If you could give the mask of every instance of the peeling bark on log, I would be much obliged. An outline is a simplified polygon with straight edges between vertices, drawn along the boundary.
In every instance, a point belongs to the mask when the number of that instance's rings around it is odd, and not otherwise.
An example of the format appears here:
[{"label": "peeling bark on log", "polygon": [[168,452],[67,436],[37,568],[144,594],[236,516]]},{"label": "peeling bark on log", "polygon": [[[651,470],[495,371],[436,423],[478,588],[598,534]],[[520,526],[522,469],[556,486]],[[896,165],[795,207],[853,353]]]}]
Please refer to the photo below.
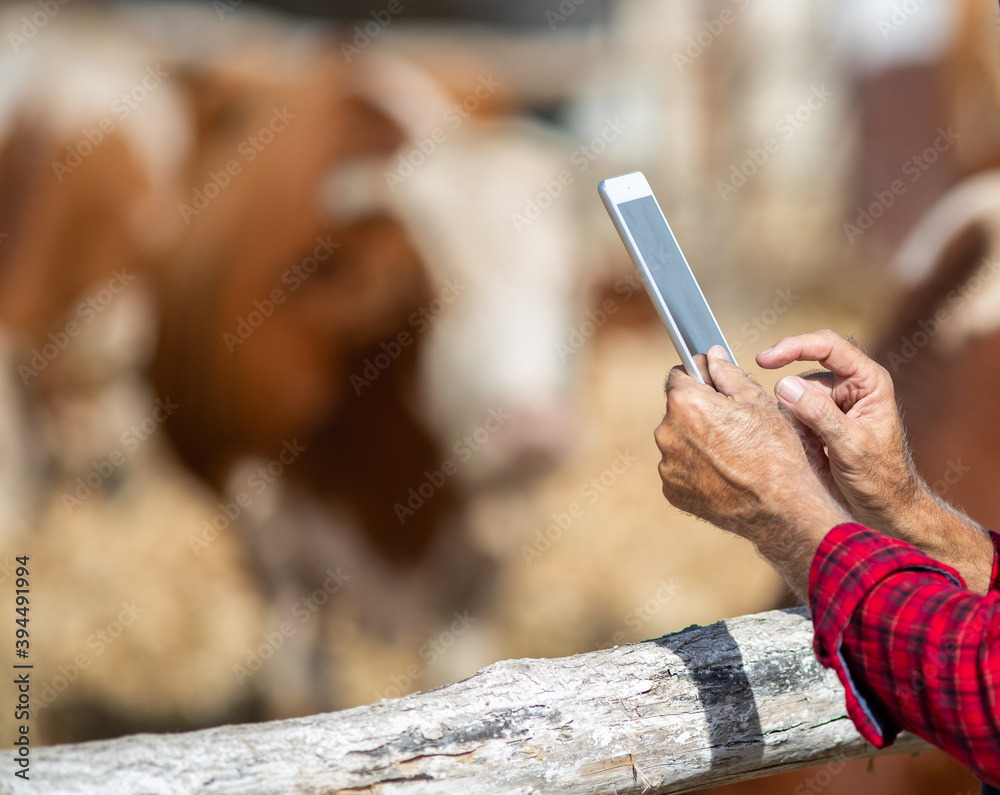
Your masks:
[{"label": "peeling bark on log", "polygon": [[[801,609],[746,616],[619,648],[558,659],[509,660],[492,665],[466,680],[431,691],[340,712],[277,722],[226,727],[175,735],[139,735],[113,740],[31,750],[30,782],[15,778],[11,751],[0,757],[0,793],[179,795],[190,793],[383,793],[387,795],[423,795],[429,793],[672,793],[875,753],[859,736],[845,713],[843,691],[833,673],[822,669],[813,657],[811,624]],[[927,746],[912,735],[902,735],[892,751],[917,751]]]}]

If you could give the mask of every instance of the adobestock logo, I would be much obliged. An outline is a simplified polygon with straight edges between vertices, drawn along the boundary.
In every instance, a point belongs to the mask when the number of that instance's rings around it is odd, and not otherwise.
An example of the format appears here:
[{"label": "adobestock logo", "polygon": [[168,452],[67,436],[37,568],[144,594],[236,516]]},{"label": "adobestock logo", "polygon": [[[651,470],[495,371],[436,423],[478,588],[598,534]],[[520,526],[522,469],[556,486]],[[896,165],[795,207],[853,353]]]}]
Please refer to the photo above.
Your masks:
[{"label": "adobestock logo", "polygon": [[[636,606],[623,616],[623,622],[626,627],[634,632],[640,631],[645,624],[653,620],[657,614],[683,590],[683,586],[671,577],[669,581],[661,580],[657,581],[658,588],[652,595],[641,604]],[[602,643],[595,646],[595,650],[605,648],[609,645],[618,646],[627,640],[628,634],[623,630],[619,630],[612,636],[610,644]]]},{"label": "adobestock logo", "polygon": [[409,693],[414,683],[424,676],[428,669],[437,663],[457,641],[462,636],[479,620],[469,615],[469,610],[453,612],[454,619],[448,629],[443,630],[436,636],[430,639],[419,647],[418,655],[425,664],[411,663],[402,674],[396,674],[390,677],[390,686],[381,691],[373,694],[376,701],[388,698],[397,698]]},{"label": "adobestock logo", "polygon": [[221,168],[209,172],[207,181],[200,187],[193,189],[190,203],[181,202],[178,206],[178,211],[185,224],[190,224],[191,217],[198,216],[232,183],[233,179],[242,174],[244,166],[254,161],[257,157],[275,138],[277,134],[285,130],[296,117],[285,105],[282,109],[274,108],[268,121],[256,133],[249,136],[239,143],[235,151],[242,156],[242,162],[234,158],[227,161]]},{"label": "adobestock logo", "polygon": [[844,770],[848,766],[845,758],[840,757],[828,763],[805,781],[796,786],[795,795],[818,795],[833,781],[834,777]]},{"label": "adobestock logo", "polygon": [[800,105],[777,120],[774,126],[776,135],[765,138],[758,147],[750,147],[746,149],[747,158],[740,163],[732,165],[728,180],[717,180],[717,188],[724,202],[746,185],[772,157],[779,153],[783,144],[795,136],[829,100],[835,96],[834,92],[826,88],[824,84],[810,86],[810,92]]},{"label": "adobestock logo", "polygon": [[972,467],[963,464],[960,458],[954,461],[948,460],[946,469],[940,478],[930,485],[931,488],[938,496],[943,497],[949,491],[950,487],[958,483],[964,475],[972,470]]},{"label": "adobestock logo", "polygon": [[543,529],[536,530],[534,543],[530,546],[522,545],[519,550],[526,564],[530,567],[537,558],[550,549],[575,522],[584,516],[586,506],[593,505],[618,482],[619,478],[628,472],[639,459],[627,450],[619,451],[607,468],[581,486],[578,491],[579,499],[575,499],[567,504],[565,511],[550,513],[551,522]]},{"label": "adobestock logo", "polygon": [[246,479],[248,491],[239,491],[230,502],[220,502],[218,506],[219,510],[211,520],[204,520],[202,531],[188,537],[192,551],[197,556],[219,537],[220,532],[227,530],[254,501],[255,496],[261,496],[307,448],[294,439],[290,442],[284,441],[282,451],[269,462],[260,465]]},{"label": "adobestock logo", "polygon": [[90,652],[79,652],[69,664],[57,666],[58,674],[50,681],[43,682],[38,696],[32,699],[33,706],[39,709],[44,709],[51,705],[80,675],[86,669],[112,645],[121,637],[125,629],[133,624],[139,615],[145,612],[146,608],[138,605],[134,598],[129,602],[121,601],[121,609],[114,620],[110,621],[106,626],[90,634],[85,643]]},{"label": "adobestock logo", "polygon": [[39,0],[36,5],[39,10],[29,15],[21,16],[22,25],[18,32],[8,32],[8,39],[15,53],[32,39],[36,37],[41,30],[45,28],[58,13],[60,9],[68,4],[71,0]]},{"label": "adobestock logo", "polygon": [[62,329],[47,335],[49,341],[40,347],[32,348],[29,364],[19,364],[17,370],[25,386],[33,377],[37,376],[69,346],[72,339],[80,335],[84,327],[93,322],[131,282],[137,279],[135,275],[127,273],[125,269],[112,271],[112,277],[105,286],[91,294],[77,305],[75,315],[76,319],[69,320]]},{"label": "adobestock logo", "polygon": [[697,33],[689,35],[686,40],[687,45],[683,52],[675,51],[672,56],[679,73],[683,73],[685,67],[692,65],[713,43],[723,35],[738,18],[737,13],[745,10],[751,5],[751,0],[731,0],[737,8],[736,12],[730,8],[723,9],[716,18],[703,20]]},{"label": "adobestock logo", "polygon": [[62,493],[62,501],[67,510],[71,514],[96,492],[127,462],[127,455],[136,451],[140,445],[156,433],[157,429],[181,406],[171,402],[169,396],[164,399],[157,399],[153,410],[149,416],[131,426],[120,435],[121,449],[114,450],[104,459],[91,461],[91,469],[86,475],[76,478],[73,493],[67,492]]},{"label": "adobestock logo", "polygon": [[603,301],[601,307],[587,310],[584,320],[578,325],[568,329],[567,342],[556,342],[556,352],[561,362],[565,362],[567,358],[584,347],[587,341],[595,335],[599,329],[606,325],[612,315],[616,314],[621,307],[614,299],[608,298]]},{"label": "adobestock logo", "polygon": [[[788,288],[777,290],[771,305],[763,310],[761,314],[751,318],[749,322],[743,324],[740,328],[741,336],[751,345],[757,343],[768,329],[777,323],[782,315],[791,310],[795,303],[800,300],[801,296],[792,292],[790,285]],[[741,356],[747,349],[742,341],[736,341],[731,345],[734,356]]]},{"label": "adobestock logo", "polygon": [[340,49],[342,54],[348,64],[358,56],[378,38],[397,16],[403,12],[404,6],[402,0],[390,0],[383,10],[373,10],[369,12],[370,19],[354,27],[353,31],[354,35],[350,42],[341,42]]},{"label": "adobestock logo", "polygon": [[313,253],[284,271],[281,277],[281,282],[289,286],[287,292],[280,288],[273,289],[267,298],[252,301],[253,309],[244,316],[238,316],[234,332],[224,332],[222,338],[229,353],[233,353],[235,349],[249,339],[258,328],[275,313],[277,307],[285,303],[289,294],[294,293],[319,269],[321,262],[325,262],[342,245],[332,241],[332,235],[317,236]]},{"label": "adobestock logo", "polygon": [[360,373],[352,373],[349,377],[349,381],[357,397],[365,388],[370,386],[403,354],[403,349],[412,346],[418,335],[428,330],[433,322],[468,289],[468,285],[462,283],[460,278],[446,280],[443,288],[439,295],[410,315],[407,321],[415,332],[403,331],[399,332],[395,339],[382,342],[378,353],[366,358]]},{"label": "adobestock logo", "polygon": [[351,579],[349,575],[342,573],[339,565],[335,571],[328,568],[325,573],[327,576],[322,585],[311,594],[298,600],[290,610],[291,616],[297,619],[297,623],[287,620],[282,622],[274,632],[265,632],[261,634],[262,643],[255,648],[245,649],[245,665],[234,665],[232,669],[237,685],[242,685],[256,674],[264,665],[284,644],[286,640],[294,636],[299,627],[308,622],[319,609]]},{"label": "adobestock logo", "polygon": [[401,525],[425,505],[446,484],[449,479],[457,474],[461,464],[470,461],[477,452],[482,449],[513,415],[506,412],[501,408],[490,409],[488,418],[478,427],[453,445],[452,449],[457,459],[449,458],[444,459],[436,470],[423,472],[425,480],[415,487],[410,488],[403,500],[394,504],[394,510]]},{"label": "adobestock logo", "polygon": [[550,179],[541,180],[540,186],[541,190],[535,195],[524,200],[522,211],[512,213],[511,220],[514,230],[520,233],[540,218],[546,210],[564,194],[566,190],[575,183],[578,176],[588,170],[629,128],[629,124],[621,121],[617,115],[614,119],[606,118],[604,129],[588,143],[575,149],[569,156],[569,163],[572,168],[563,168]]},{"label": "adobestock logo", "polygon": [[900,368],[910,362],[927,346],[932,342],[947,324],[961,312],[967,303],[991,281],[1000,270],[1000,258],[995,256],[991,259],[984,257],[980,266],[965,282],[949,291],[944,298],[943,305],[938,308],[932,317],[918,320],[918,329],[907,336],[901,337],[899,350],[888,352],[886,360],[893,373],[898,373]]},{"label": "adobestock logo", "polygon": [[928,4],[929,0],[903,0],[902,2],[894,4],[887,19],[880,19],[876,25],[884,40],[888,41],[891,36],[899,31],[924,7]]},{"label": "adobestock logo", "polygon": [[495,93],[503,85],[490,74],[479,78],[475,89],[460,101],[456,102],[444,112],[442,119],[444,124],[433,129],[426,136],[413,138],[409,151],[399,154],[396,168],[384,171],[384,177],[391,192],[395,192],[397,187],[410,177],[437,152],[440,146],[447,142],[451,134],[456,131],[479,109],[480,105]]},{"label": "adobestock logo", "polygon": [[588,0],[562,0],[556,9],[547,9],[545,15],[551,29],[554,33],[560,24],[565,22],[576,13],[579,7],[588,2]]},{"label": "adobestock logo", "polygon": [[213,7],[219,19],[223,20],[227,14],[232,13],[243,3],[243,0],[213,0]]},{"label": "adobestock logo", "polygon": [[872,195],[873,201],[866,206],[857,206],[855,224],[845,223],[842,228],[847,241],[852,244],[874,226],[875,222],[889,211],[900,197],[907,192],[908,184],[916,183],[955,143],[961,136],[949,125],[946,129],[938,127],[937,136],[930,145],[904,162],[901,168],[902,176],[907,177],[907,181],[900,179],[893,180],[885,189],[874,191]]},{"label": "adobestock logo", "polygon": [[169,74],[158,65],[146,67],[146,74],[130,91],[122,93],[112,101],[109,108],[112,115],[103,116],[92,128],[81,129],[81,137],[76,143],[65,146],[67,154],[63,161],[53,161],[51,165],[58,181],[62,183],[65,177],[72,172],[110,135],[115,131],[118,123],[123,122],[144,102],[146,98],[162,84]]}]

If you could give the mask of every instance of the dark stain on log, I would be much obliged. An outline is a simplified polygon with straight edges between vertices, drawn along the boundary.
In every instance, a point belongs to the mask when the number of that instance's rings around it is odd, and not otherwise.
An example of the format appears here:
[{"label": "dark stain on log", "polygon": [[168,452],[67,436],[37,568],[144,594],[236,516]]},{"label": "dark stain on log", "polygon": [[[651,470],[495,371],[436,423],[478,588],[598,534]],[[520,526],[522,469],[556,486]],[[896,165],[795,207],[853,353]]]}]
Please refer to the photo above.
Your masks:
[{"label": "dark stain on log", "polygon": [[803,663],[800,659],[790,654],[786,657],[767,658],[749,666],[749,677],[756,685],[757,695],[762,697],[779,696],[795,691],[802,691],[812,685],[823,681],[824,675],[818,664]]},{"label": "dark stain on log", "polygon": [[366,749],[363,753],[375,756],[381,756],[398,754],[413,756],[424,754],[430,749],[447,748],[453,749],[471,745],[480,745],[493,739],[509,739],[527,734],[534,719],[543,718],[552,726],[563,724],[561,712],[557,709],[536,705],[514,710],[508,709],[490,713],[471,723],[454,727],[441,726],[442,736],[428,739],[419,727],[411,727],[389,742],[372,749]]},{"label": "dark stain on log", "polygon": [[560,710],[542,705],[535,705],[515,710],[507,709],[488,714],[481,720],[466,726],[461,726],[451,729],[444,727],[444,735],[440,743],[481,743],[492,739],[517,737],[527,734],[529,730],[526,724],[537,718],[544,718],[550,726],[558,726],[564,722]]},{"label": "dark stain on log", "polygon": [[[655,640],[656,644],[670,650],[684,662],[691,680],[696,684],[708,727],[712,758],[711,769],[726,768],[736,758],[760,766],[763,757],[764,747],[761,723],[754,696],[740,650],[725,624],[721,622],[698,632],[691,629]],[[705,655],[706,647],[712,650]]]}]

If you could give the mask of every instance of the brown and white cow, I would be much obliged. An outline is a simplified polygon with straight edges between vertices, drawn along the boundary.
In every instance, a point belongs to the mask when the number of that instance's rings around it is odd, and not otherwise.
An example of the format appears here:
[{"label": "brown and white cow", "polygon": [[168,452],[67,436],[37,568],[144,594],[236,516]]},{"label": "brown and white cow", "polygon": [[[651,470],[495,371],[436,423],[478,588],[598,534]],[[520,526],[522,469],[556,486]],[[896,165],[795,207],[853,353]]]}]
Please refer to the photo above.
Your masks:
[{"label": "brown and white cow", "polygon": [[1000,171],[990,171],[968,179],[950,192],[917,226],[894,262],[896,275],[910,288],[874,351],[893,377],[918,469],[936,492],[990,529],[1000,524],[1000,500],[992,483],[1000,465],[998,428],[985,405],[979,410],[979,400],[999,385],[997,361],[1000,333]]},{"label": "brown and white cow", "polygon": [[[332,46],[265,22],[225,20],[155,7],[159,28],[133,9],[129,25],[67,9],[6,71],[0,216],[4,228],[0,320],[13,339],[10,363],[55,434],[46,450],[60,465],[35,481],[43,505],[58,504],[64,486],[106,460],[131,422],[169,401],[158,442],[121,471],[176,458],[221,495],[218,510],[204,518],[205,485],[193,485],[194,510],[179,507],[171,538],[186,537],[194,579],[205,572],[204,557],[228,559],[235,579],[257,571],[269,599],[263,629],[327,582],[339,565],[349,574],[360,622],[393,636],[408,625],[484,602],[495,560],[470,533],[461,506],[471,484],[506,479],[564,451],[572,370],[556,354],[583,285],[569,199],[520,235],[511,217],[561,163],[562,148],[536,125],[466,120],[406,188],[407,201],[366,206],[344,218],[331,211],[329,176],[351,162],[390,162],[413,149],[412,132]],[[290,637],[283,656],[236,698],[231,682],[199,711],[164,703],[159,714],[185,714],[180,727],[232,714],[233,704],[265,702],[262,714],[291,714],[330,705],[321,620]],[[397,510],[468,434],[477,435],[488,421],[490,442],[403,524]],[[36,542],[57,544],[61,533],[80,538],[74,511],[35,520]],[[89,515],[99,505],[114,513],[118,472],[80,500]],[[247,490],[257,468],[278,460],[288,476],[269,476],[263,491]],[[80,601],[72,588],[89,580],[65,575],[72,562],[60,555],[65,604]],[[136,654],[133,676],[157,683],[156,659]],[[244,628],[263,609],[240,585]],[[139,562],[117,544],[109,546],[110,569]],[[193,48],[214,26],[219,28],[220,53]],[[399,352],[372,377],[367,367],[389,349]],[[177,610],[176,625],[200,633],[187,611]],[[11,426],[31,425],[31,413],[11,412]],[[170,41],[169,30],[190,32],[182,46]]]}]

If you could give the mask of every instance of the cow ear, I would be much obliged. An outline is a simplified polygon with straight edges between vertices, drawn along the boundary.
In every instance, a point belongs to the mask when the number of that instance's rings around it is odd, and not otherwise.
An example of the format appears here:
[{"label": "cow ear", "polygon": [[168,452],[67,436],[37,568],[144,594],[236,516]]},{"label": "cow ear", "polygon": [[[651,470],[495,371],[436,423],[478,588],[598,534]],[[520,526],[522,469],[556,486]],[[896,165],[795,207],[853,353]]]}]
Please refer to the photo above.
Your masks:
[{"label": "cow ear", "polygon": [[[910,289],[901,299],[899,311],[890,315],[895,318],[892,324],[881,337],[897,345],[900,337],[912,334],[919,322],[934,318],[937,312],[945,303],[947,296],[954,294],[955,289],[966,282],[990,251],[991,238],[990,231],[981,219],[971,219],[955,227],[938,246],[928,246],[923,255],[930,261],[930,273],[922,264],[920,268],[925,274],[924,279]],[[876,359],[885,363],[889,351],[876,351]],[[897,257],[896,271],[900,269],[899,262],[901,258]]]},{"label": "cow ear", "polygon": [[241,134],[251,116],[253,108],[252,102],[254,87],[250,81],[234,72],[185,64],[178,66],[173,74],[188,101],[192,118],[196,151],[212,140],[225,140]]},{"label": "cow ear", "polygon": [[345,136],[344,154],[349,157],[387,157],[400,148],[408,138],[405,130],[381,107],[366,96],[352,94],[346,98],[343,110],[345,116],[352,119],[352,125],[345,125],[343,132]]},{"label": "cow ear", "polygon": [[[495,60],[480,56],[474,44],[467,47],[442,46],[434,37],[412,40],[403,48],[396,48],[390,43],[373,40],[366,46],[364,33],[355,26],[335,31],[332,48],[342,65],[346,62],[368,92],[385,98],[395,96],[389,103],[397,110],[409,107],[407,113],[427,113],[424,122],[442,123],[441,112],[452,110],[451,120],[495,117],[517,110],[519,100],[509,78],[498,79]],[[410,126],[416,119],[411,115],[403,126]]]},{"label": "cow ear", "polygon": [[357,103],[367,106],[370,118],[380,117],[392,127],[398,128],[404,139],[417,139],[451,132],[471,114],[463,107],[461,97],[456,98],[436,77],[409,59],[383,49],[373,47],[348,70],[346,87]]},{"label": "cow ear", "polygon": [[925,318],[924,312],[930,312],[925,317],[932,317],[937,304],[954,288],[964,283],[972,274],[990,250],[990,233],[983,221],[979,219],[972,219],[954,230],[940,250],[934,270],[930,277],[914,291],[911,300],[918,314],[914,317]]}]

